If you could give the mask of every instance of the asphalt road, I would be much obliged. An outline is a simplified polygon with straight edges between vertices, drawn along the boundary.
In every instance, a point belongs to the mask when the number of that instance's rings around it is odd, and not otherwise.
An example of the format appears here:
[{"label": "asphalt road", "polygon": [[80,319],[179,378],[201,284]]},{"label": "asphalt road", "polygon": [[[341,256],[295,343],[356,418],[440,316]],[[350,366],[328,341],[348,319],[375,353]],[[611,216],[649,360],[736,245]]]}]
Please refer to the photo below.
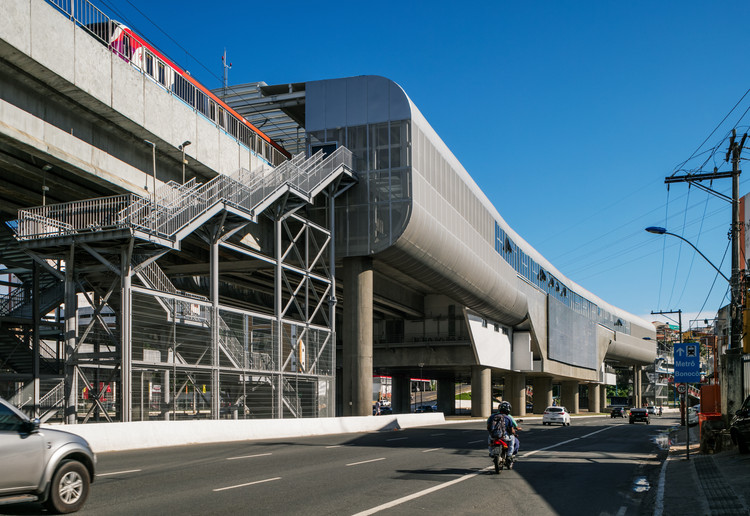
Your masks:
[{"label": "asphalt road", "polygon": [[[485,423],[478,421],[388,432],[323,436],[294,439],[189,446],[99,454],[97,479],[81,515],[220,514],[398,514],[487,514],[494,512],[523,515],[630,515],[651,513],[661,459],[667,453],[658,446],[660,433],[676,423],[676,418],[652,417],[652,425],[628,424],[627,419],[593,418],[574,418],[570,427],[542,426],[540,420],[522,422],[520,459],[514,470],[495,475],[487,455]],[[32,514],[41,512],[38,504],[0,507],[0,514]]]}]

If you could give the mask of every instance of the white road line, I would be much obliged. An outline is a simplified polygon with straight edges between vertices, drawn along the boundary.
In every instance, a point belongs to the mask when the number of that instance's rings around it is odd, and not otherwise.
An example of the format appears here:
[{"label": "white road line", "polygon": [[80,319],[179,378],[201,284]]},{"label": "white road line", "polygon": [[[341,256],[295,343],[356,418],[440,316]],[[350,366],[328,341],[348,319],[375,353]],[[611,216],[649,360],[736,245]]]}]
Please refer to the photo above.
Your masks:
[{"label": "white road line", "polygon": [[474,441],[468,442],[468,444],[474,444],[479,443],[486,442],[486,440],[476,440]]},{"label": "white road line", "polygon": [[328,449],[342,447],[342,445],[329,445],[331,446],[326,446],[326,449]]},{"label": "white road line", "polygon": [[393,441],[406,440],[409,438],[407,437],[402,437],[398,438],[394,438],[388,439],[385,441]]},{"label": "white road line", "polygon": [[444,433],[434,433],[436,434],[431,434],[431,436],[442,436],[447,434]]},{"label": "white road line", "polygon": [[221,488],[213,489],[214,492],[217,492],[236,488],[248,486],[256,484],[264,483],[273,481],[281,479],[281,476],[272,478],[256,481],[238,485]]},{"label": "white road line", "polygon": [[346,466],[350,466],[362,464],[379,461],[384,460],[386,459],[384,458],[378,458],[374,459],[363,461],[352,463],[346,464]]},{"label": "white road line", "polygon": [[558,447],[571,442],[589,437],[598,433],[616,427],[607,427],[582,436],[570,439],[547,447],[529,452],[525,454],[521,455],[521,459],[527,457],[539,452],[547,450]]},{"label": "white road line", "polygon": [[617,513],[616,516],[625,516],[627,510],[627,506],[621,506],[621,507]]},{"label": "white road line", "polygon": [[273,454],[269,452],[270,453],[254,454],[256,455],[240,456],[227,458],[227,460],[233,460],[251,458],[266,456],[269,456]]},{"label": "white road line", "polygon": [[609,426],[593,432],[582,436],[581,439],[586,438],[601,432],[614,428],[617,428],[614,426]]},{"label": "white road line", "polygon": [[422,453],[432,452],[433,451],[437,451],[443,449],[442,447],[440,448],[436,448],[424,450],[423,449]]},{"label": "white road line", "polygon": [[653,516],[662,516],[664,507],[663,508],[664,500],[665,481],[667,466],[670,459],[668,455],[667,458],[663,461],[658,481],[658,485],[656,497],[654,504],[654,511]]},{"label": "white road line", "polygon": [[99,477],[108,476],[122,474],[133,473],[143,471],[140,469],[136,469],[132,470],[127,470],[115,472],[103,473],[96,473],[95,477]]},{"label": "white road line", "polygon": [[429,494],[469,479],[473,478],[486,471],[494,467],[495,466],[490,466],[474,473],[465,475],[460,477],[418,492],[392,501],[356,514],[353,516],[367,516],[391,508],[409,501]]}]

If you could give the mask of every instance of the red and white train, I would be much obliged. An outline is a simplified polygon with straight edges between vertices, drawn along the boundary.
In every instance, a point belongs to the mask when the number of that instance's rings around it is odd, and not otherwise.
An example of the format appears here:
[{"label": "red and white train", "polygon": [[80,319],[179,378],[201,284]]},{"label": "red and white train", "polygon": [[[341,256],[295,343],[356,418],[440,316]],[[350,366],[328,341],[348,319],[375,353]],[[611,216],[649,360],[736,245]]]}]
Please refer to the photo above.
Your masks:
[{"label": "red and white train", "polygon": [[109,21],[89,24],[83,26],[115,53],[126,60],[208,118],[273,165],[276,166],[291,157],[290,153],[232,109],[209,90],[194,79],[186,72],[145,40],[123,24],[113,20]]}]

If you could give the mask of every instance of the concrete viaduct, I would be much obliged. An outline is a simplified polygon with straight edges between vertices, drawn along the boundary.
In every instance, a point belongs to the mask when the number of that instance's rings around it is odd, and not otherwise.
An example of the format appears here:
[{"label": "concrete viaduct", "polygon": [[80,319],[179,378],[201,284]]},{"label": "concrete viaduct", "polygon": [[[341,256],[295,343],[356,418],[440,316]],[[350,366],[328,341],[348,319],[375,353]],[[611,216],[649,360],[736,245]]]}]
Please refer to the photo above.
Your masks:
[{"label": "concrete viaduct", "polygon": [[[0,212],[2,219],[0,263],[6,266],[0,308],[0,394],[38,414],[75,422],[194,418],[309,417],[371,414],[374,373],[392,376],[394,413],[410,410],[410,377],[437,379],[439,410],[453,413],[455,381],[471,382],[473,416],[490,415],[493,383],[503,382],[503,397],[523,416],[531,386],[535,413],[552,403],[553,384],[561,384],[562,404],[578,413],[580,385],[587,385],[589,411],[600,411],[606,399],[602,386],[613,383],[612,366],[632,368],[638,403],[641,366],[653,363],[657,350],[653,325],[606,302],[562,274],[509,226],[399,85],[384,77],[368,76],[278,85],[259,83],[234,87],[221,98],[197,85],[163,56],[147,48],[120,51],[111,44],[115,25],[101,12],[94,20],[42,0],[9,0],[0,23]],[[271,117],[276,122],[267,134],[256,128]],[[290,160],[281,147],[304,153]]]}]

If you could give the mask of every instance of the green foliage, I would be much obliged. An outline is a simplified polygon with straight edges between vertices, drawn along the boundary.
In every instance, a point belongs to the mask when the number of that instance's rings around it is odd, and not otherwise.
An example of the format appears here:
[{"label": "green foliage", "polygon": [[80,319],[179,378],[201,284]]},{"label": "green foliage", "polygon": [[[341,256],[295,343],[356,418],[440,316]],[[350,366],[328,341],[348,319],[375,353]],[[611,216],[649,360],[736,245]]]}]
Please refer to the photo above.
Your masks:
[{"label": "green foliage", "polygon": [[464,392],[457,394],[455,400],[471,400],[471,392]]}]

